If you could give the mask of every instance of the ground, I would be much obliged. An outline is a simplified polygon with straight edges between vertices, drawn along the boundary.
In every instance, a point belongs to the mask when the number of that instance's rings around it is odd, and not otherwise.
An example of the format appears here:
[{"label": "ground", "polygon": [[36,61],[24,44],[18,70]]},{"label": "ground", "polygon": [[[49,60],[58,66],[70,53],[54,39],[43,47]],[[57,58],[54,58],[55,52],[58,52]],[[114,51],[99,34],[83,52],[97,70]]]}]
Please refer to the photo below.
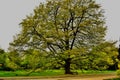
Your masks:
[{"label": "ground", "polygon": [[71,76],[70,75],[66,76],[62,76],[50,77],[0,77],[0,80],[100,80],[112,78],[117,78],[118,76],[111,74],[108,74],[104,75],[87,75],[73,76],[75,75]]}]

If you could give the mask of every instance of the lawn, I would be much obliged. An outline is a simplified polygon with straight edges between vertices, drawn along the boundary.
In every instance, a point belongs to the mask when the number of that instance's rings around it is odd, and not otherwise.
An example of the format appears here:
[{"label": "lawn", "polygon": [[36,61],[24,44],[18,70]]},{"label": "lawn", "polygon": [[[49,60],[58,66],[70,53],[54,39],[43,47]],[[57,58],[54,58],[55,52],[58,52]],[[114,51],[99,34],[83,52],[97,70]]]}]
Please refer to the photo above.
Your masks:
[{"label": "lawn", "polygon": [[[38,72],[33,72],[29,75],[26,74],[30,71],[24,71],[26,70],[22,71],[0,71],[0,77],[12,77],[16,76],[14,77],[19,76],[55,76],[64,75],[64,70],[46,70]],[[92,74],[94,75],[99,74],[115,74],[115,71],[97,71],[89,70],[85,70],[82,72],[81,70],[77,70],[78,74],[80,75],[84,75],[85,73],[85,75],[89,74],[87,75]]]}]

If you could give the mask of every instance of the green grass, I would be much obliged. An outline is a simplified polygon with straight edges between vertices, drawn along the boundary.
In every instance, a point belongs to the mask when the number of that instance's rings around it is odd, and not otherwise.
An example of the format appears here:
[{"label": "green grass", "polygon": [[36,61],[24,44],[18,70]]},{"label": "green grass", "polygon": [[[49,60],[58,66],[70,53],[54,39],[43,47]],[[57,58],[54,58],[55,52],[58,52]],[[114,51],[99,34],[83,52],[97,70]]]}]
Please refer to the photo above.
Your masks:
[{"label": "green grass", "polygon": [[[45,71],[37,72],[33,72],[28,76],[55,76],[64,75],[64,70],[43,70]],[[0,77],[13,77],[16,76],[14,77],[19,76],[27,76],[27,73],[30,71],[0,71]],[[100,71],[88,70],[84,70],[83,72],[80,70],[76,70],[80,76],[82,73],[83,75],[86,74],[112,74],[116,72],[114,71]]]},{"label": "green grass", "polygon": [[109,74],[113,73],[112,74],[117,72],[115,71],[107,70],[103,71],[93,70],[83,70],[83,73],[81,70],[77,70],[78,73],[81,74]]},{"label": "green grass", "polygon": [[29,75],[31,76],[52,76],[63,75],[64,73],[64,71],[62,70],[47,70],[39,72],[34,72]]},{"label": "green grass", "polygon": [[[36,72],[32,72],[29,76],[52,76],[63,75],[64,73],[64,71],[60,70],[44,70],[46,71]],[[21,76],[27,76],[29,75],[27,75],[29,71],[0,71],[0,77],[8,77]]]}]

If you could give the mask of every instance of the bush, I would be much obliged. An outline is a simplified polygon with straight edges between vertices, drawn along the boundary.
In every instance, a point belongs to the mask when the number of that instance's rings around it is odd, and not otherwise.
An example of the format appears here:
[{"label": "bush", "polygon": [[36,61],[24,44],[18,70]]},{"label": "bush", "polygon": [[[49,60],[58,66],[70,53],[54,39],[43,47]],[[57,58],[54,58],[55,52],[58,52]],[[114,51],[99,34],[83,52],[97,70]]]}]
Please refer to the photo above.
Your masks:
[{"label": "bush", "polygon": [[120,69],[118,70],[116,71],[118,72],[116,72],[119,77],[120,75]]}]

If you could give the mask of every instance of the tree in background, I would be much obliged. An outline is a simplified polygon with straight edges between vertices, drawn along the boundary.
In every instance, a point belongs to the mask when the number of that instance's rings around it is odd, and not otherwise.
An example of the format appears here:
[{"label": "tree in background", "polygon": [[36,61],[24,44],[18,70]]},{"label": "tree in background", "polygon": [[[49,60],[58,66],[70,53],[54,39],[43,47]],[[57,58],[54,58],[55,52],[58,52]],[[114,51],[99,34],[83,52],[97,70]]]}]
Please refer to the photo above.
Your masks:
[{"label": "tree in background", "polygon": [[0,70],[3,70],[5,66],[5,60],[6,58],[5,53],[3,49],[0,49]]},{"label": "tree in background", "polygon": [[96,4],[95,0],[47,0],[46,3],[42,3],[37,7],[34,9],[34,13],[26,17],[20,24],[20,25],[22,29],[19,35],[18,33],[14,40],[10,45],[11,45],[11,49],[17,50],[20,53],[24,52],[27,50],[32,49],[41,51],[48,55],[45,56],[48,57],[49,57],[50,61],[54,61],[57,64],[61,65],[61,67],[63,67],[65,71],[65,74],[71,74],[71,68],[77,66],[76,61],[80,61],[82,59],[90,52],[93,47],[98,45],[102,42],[104,41],[105,31],[106,31],[106,27],[104,26],[105,22],[103,14],[104,13],[99,4]]}]

